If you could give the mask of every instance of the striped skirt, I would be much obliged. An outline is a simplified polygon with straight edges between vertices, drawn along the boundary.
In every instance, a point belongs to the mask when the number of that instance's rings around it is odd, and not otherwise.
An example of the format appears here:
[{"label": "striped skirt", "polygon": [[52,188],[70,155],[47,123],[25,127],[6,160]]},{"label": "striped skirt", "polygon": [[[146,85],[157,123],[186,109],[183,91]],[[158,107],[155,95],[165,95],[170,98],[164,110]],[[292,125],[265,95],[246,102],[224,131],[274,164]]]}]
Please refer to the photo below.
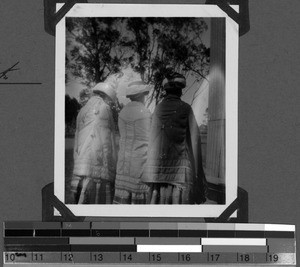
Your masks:
[{"label": "striped skirt", "polygon": [[113,204],[146,204],[147,198],[147,192],[138,193],[134,192],[131,192],[125,189],[115,189],[115,193],[113,201]]},{"label": "striped skirt", "polygon": [[193,199],[192,188],[191,186],[183,185],[177,185],[162,183],[151,183],[149,191],[147,197],[147,204],[193,204]]},{"label": "striped skirt", "polygon": [[88,177],[73,176],[71,184],[71,190],[73,194],[73,200],[74,204],[112,204],[113,197],[114,191],[114,184],[109,181],[101,179],[95,179]]},{"label": "striped skirt", "polygon": [[113,204],[146,204],[148,190],[149,188],[146,184],[142,183],[139,178],[120,174],[117,174],[115,184],[115,192],[114,197]]}]

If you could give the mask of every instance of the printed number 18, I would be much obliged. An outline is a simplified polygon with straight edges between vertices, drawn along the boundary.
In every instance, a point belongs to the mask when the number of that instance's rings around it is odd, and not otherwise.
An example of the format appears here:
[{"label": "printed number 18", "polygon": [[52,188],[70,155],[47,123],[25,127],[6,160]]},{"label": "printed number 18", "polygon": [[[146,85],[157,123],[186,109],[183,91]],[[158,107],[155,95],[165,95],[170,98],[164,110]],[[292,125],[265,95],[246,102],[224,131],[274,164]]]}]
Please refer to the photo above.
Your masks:
[{"label": "printed number 18", "polygon": [[248,262],[250,259],[250,258],[249,254],[244,254],[240,255],[240,261],[244,262]]}]

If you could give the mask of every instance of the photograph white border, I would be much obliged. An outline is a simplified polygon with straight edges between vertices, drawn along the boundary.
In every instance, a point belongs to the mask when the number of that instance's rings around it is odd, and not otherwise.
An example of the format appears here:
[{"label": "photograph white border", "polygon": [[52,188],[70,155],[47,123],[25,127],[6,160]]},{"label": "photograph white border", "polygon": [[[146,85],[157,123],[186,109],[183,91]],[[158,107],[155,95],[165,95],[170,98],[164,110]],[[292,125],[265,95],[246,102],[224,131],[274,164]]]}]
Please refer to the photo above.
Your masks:
[{"label": "photograph white border", "polygon": [[[154,205],[109,205],[105,204],[65,205],[77,216],[125,217],[183,217],[198,218],[217,217],[237,198],[238,184],[238,70],[238,51],[239,25],[217,6],[213,5],[162,4],[75,4],[66,15],[58,23],[56,27],[55,82],[55,120],[54,183],[54,193],[61,202],[65,203],[65,52],[66,48],[65,21],[65,17],[176,17],[221,17],[225,18],[226,24],[226,48],[225,83],[226,145],[225,162],[225,192],[226,200],[225,204],[189,205]],[[57,4],[57,9],[61,8],[62,4]],[[237,11],[239,6],[231,6]]]}]

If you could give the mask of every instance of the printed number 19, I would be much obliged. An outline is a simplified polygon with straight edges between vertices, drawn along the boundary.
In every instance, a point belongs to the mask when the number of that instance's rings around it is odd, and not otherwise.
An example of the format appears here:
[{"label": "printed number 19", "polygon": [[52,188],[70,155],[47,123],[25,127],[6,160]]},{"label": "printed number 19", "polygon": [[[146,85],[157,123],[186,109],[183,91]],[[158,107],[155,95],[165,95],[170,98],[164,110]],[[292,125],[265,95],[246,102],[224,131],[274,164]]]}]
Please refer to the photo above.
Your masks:
[{"label": "printed number 19", "polygon": [[272,262],[277,262],[279,258],[277,254],[271,254],[269,255],[268,256],[268,260]]}]

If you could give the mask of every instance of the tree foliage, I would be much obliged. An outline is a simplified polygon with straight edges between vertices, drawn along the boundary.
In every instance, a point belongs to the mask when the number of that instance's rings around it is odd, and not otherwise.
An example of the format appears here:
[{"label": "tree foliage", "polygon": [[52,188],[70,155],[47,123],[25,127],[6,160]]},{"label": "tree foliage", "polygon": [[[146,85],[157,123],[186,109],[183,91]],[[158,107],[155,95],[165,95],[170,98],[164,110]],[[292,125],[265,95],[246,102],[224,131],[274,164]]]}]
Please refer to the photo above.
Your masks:
[{"label": "tree foliage", "polygon": [[154,85],[154,90],[151,96],[151,100],[155,99],[158,100],[162,90],[161,85],[164,78],[168,73],[169,70],[178,72],[186,76],[191,75],[195,76],[195,79],[199,80],[207,75],[209,63],[209,51],[202,42],[201,37],[202,33],[207,30],[207,26],[203,19],[187,18],[129,18],[127,24],[127,29],[134,33],[134,39],[129,42],[132,48],[136,53],[138,58],[135,70],[141,73],[141,77],[146,83],[150,83]]},{"label": "tree foliage", "polygon": [[72,74],[76,77],[82,78],[87,85],[104,81],[111,73],[118,72],[120,68],[120,58],[113,50],[118,44],[121,34],[119,30],[115,29],[116,24],[119,19],[109,18],[68,18],[66,26],[67,30],[67,38],[71,43],[68,47],[67,54],[70,59],[69,68]]},{"label": "tree foliage", "polygon": [[130,17],[132,18],[67,18],[67,39],[69,43],[67,51],[68,63],[66,67],[73,76],[81,78],[84,82],[84,84],[89,85],[103,81],[110,75],[121,71],[123,67],[129,66],[135,71],[139,73],[142,79],[148,84],[153,85],[154,89],[150,97],[150,102],[153,100],[158,101],[161,95],[162,89],[161,85],[164,78],[169,70],[176,71],[186,76],[193,76],[197,82],[207,75],[209,68],[209,49],[203,43],[201,39],[202,33],[208,29],[206,22],[200,18],[188,18],[184,17],[178,18]]}]

